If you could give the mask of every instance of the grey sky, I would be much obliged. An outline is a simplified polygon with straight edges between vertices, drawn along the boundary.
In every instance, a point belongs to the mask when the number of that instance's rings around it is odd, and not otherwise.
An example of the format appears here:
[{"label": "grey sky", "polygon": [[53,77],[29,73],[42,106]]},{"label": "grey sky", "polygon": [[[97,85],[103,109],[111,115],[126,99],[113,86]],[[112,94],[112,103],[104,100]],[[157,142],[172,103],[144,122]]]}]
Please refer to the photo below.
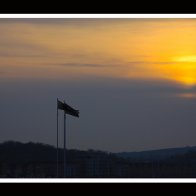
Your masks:
[{"label": "grey sky", "polygon": [[[195,139],[196,135],[195,130],[196,123],[195,118],[196,108],[195,103],[195,99],[186,99],[174,96],[184,92],[179,89],[169,86],[140,83],[132,81],[97,78],[81,82],[69,81],[71,82],[56,82],[34,81],[25,83],[21,82],[11,82],[5,86],[2,82],[0,85],[1,95],[0,99],[1,117],[1,141],[9,140],[30,141],[43,142],[55,145],[56,129],[56,100],[57,96],[62,99],[65,98],[69,104],[80,110],[81,115],[79,119],[68,116],[68,144],[69,148],[87,149],[91,148],[112,151],[126,151],[150,149],[190,145],[195,145]],[[63,115],[61,112],[61,131],[63,122]]]}]

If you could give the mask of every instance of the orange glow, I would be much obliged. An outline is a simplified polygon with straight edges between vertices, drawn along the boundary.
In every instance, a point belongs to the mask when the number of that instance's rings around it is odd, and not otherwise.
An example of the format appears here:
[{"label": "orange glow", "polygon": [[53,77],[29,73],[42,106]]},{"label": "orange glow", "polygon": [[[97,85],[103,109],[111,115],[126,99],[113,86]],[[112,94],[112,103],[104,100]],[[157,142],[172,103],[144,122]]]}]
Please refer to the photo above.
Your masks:
[{"label": "orange glow", "polygon": [[188,63],[175,63],[169,67],[166,66],[164,69],[164,72],[167,74],[168,78],[169,79],[174,80],[182,84],[183,84],[188,87],[194,86],[196,83],[196,63],[192,63],[186,62]]},{"label": "orange glow", "polygon": [[173,81],[185,86],[190,87],[196,85],[196,19],[139,19],[97,20],[95,19],[91,21],[82,19],[73,21],[68,19],[57,23],[48,21],[46,22],[29,22],[28,20],[21,22],[19,19],[12,22],[0,21],[0,30],[1,34],[0,41],[0,69],[7,70],[7,77],[45,78],[52,79],[61,79],[65,80],[71,78],[81,79],[83,77],[93,76],[134,79],[143,80],[162,80]]}]

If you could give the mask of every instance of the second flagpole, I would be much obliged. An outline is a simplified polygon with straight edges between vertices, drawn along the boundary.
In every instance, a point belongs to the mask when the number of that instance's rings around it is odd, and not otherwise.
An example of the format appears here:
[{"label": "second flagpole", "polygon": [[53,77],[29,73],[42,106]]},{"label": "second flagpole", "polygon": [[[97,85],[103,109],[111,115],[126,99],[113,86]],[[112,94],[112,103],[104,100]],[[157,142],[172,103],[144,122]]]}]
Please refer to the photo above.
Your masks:
[{"label": "second flagpole", "polygon": [[[66,168],[66,113],[64,110],[64,177],[65,179],[67,175]],[[64,102],[65,104],[65,101]]]},{"label": "second flagpole", "polygon": [[57,171],[56,176],[58,179],[59,175],[59,151],[58,138],[58,97],[57,99],[57,155],[56,168],[57,166],[56,170],[57,168],[56,173]]}]

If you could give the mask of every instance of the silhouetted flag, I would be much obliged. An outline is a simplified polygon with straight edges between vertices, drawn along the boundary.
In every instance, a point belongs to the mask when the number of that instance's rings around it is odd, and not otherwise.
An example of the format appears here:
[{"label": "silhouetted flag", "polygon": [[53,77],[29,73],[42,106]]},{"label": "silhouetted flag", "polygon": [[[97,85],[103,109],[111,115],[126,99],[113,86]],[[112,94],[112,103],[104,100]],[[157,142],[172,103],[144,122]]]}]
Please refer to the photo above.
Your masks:
[{"label": "silhouetted flag", "polygon": [[76,110],[74,109],[70,106],[65,103],[62,102],[58,100],[58,104],[57,102],[58,106],[58,109],[66,111],[65,112],[65,113],[76,117],[79,117],[79,110]]}]

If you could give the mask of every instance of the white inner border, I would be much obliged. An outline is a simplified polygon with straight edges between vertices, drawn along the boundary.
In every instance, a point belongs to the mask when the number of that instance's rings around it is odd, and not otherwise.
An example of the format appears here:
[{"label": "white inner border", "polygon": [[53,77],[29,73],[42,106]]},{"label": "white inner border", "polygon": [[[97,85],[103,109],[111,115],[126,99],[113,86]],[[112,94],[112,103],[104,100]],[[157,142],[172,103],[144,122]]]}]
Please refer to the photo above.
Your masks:
[{"label": "white inner border", "polygon": [[[75,179],[43,179],[28,179],[30,178],[25,179],[21,179],[17,178],[19,179],[0,179],[0,183],[29,183],[33,182],[46,183],[53,183],[55,182],[60,183],[64,182],[69,183],[100,183],[98,182],[110,183],[155,183],[153,182],[160,183],[187,183],[196,182],[196,179],[187,179],[179,178],[175,179],[169,178],[164,179],[156,178],[158,179],[152,178],[148,179],[150,178],[144,179],[143,178],[137,179],[132,178],[126,179],[119,178],[113,179],[101,179],[103,178],[95,179]],[[0,14],[0,19],[3,18],[34,18],[87,18],[196,18],[196,14]]]},{"label": "white inner border", "polygon": [[0,14],[0,18],[196,18],[196,14]]},{"label": "white inner border", "polygon": [[137,179],[139,178],[133,179],[135,178],[125,179],[120,178],[112,179],[101,179],[103,178],[97,179],[82,179],[78,178],[72,179],[59,179],[55,178],[51,179],[42,179],[38,178],[32,179],[28,178],[24,179],[17,178],[19,179],[0,179],[0,183],[30,183],[34,182],[43,183],[55,183],[53,182],[62,183],[101,183],[99,182],[104,183],[169,183],[191,183],[196,182],[196,179],[181,179],[183,178],[175,179],[170,178],[162,179],[159,178],[155,179],[148,179],[150,178],[144,179]]}]

